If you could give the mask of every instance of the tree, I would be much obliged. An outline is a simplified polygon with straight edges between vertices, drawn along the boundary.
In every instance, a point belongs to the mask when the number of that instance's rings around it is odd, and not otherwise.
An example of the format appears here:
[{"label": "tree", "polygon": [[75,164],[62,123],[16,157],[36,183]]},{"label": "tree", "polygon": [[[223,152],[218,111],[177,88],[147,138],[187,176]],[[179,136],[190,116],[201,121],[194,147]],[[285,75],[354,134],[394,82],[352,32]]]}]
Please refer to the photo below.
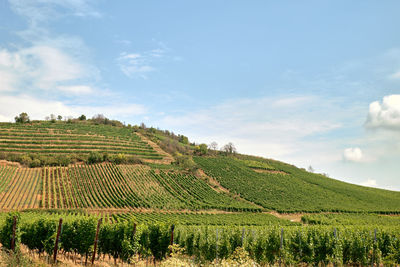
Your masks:
[{"label": "tree", "polygon": [[20,115],[15,117],[15,122],[18,123],[29,123],[30,121],[30,119],[27,113],[26,112],[22,112],[24,113],[18,114]]},{"label": "tree", "polygon": [[231,142],[230,142],[223,147],[223,151],[227,153],[228,154],[232,154],[236,153],[236,149],[233,143]]},{"label": "tree", "polygon": [[61,121],[62,120],[62,116],[60,115],[58,115],[57,118],[58,121]]},{"label": "tree", "polygon": [[218,145],[217,142],[213,141],[210,145],[209,143],[209,149],[216,151],[218,149]]},{"label": "tree", "polygon": [[81,121],[85,121],[86,120],[86,116],[83,114],[79,117],[77,118]]},{"label": "tree", "polygon": [[310,165],[307,170],[308,170],[308,172],[314,173],[315,169],[314,171],[314,168]]},{"label": "tree", "polygon": [[208,150],[207,145],[205,144],[201,144],[195,147],[195,149],[197,154],[202,155],[203,155],[207,154]]},{"label": "tree", "polygon": [[179,142],[184,144],[188,144],[189,142],[189,141],[188,137],[187,137],[183,135],[179,135]]},{"label": "tree", "polygon": [[53,124],[56,120],[56,116],[54,114],[50,114],[50,120]]}]

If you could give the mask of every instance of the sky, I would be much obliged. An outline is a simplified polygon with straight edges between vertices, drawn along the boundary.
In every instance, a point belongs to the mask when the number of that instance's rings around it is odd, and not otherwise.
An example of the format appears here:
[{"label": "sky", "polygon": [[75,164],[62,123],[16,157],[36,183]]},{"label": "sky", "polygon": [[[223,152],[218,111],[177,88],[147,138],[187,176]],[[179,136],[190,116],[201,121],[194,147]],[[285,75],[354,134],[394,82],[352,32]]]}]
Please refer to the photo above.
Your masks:
[{"label": "sky", "polygon": [[51,114],[76,117],[83,114],[89,117],[99,113],[132,125],[142,123],[188,136],[191,142],[208,144],[216,140],[220,147],[232,141],[239,152],[280,160],[305,168],[311,165],[316,172],[325,173],[333,178],[357,184],[400,191],[400,33],[399,1],[263,1],[224,1],[220,0],[182,1],[28,0],[0,0],[0,121],[10,121],[21,112],[27,112],[31,119],[43,119]]}]

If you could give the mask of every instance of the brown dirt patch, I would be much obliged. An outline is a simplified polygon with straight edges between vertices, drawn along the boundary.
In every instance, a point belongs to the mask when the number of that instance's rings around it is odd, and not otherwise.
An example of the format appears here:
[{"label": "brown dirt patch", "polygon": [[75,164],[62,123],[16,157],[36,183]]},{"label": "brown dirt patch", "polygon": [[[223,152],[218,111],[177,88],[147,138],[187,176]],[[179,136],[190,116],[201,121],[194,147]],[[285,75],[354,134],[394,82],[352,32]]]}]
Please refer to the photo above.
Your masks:
[{"label": "brown dirt patch", "polygon": [[16,162],[12,162],[5,160],[0,160],[0,166],[12,166],[21,168],[23,166],[20,163]]},{"label": "brown dirt patch", "polygon": [[279,174],[288,175],[288,173],[281,171],[277,170],[273,170],[259,169],[253,169],[255,172],[260,173],[266,173]]},{"label": "brown dirt patch", "polygon": [[155,143],[147,138],[141,134],[136,132],[136,133],[142,140],[143,141],[149,144],[156,152],[162,156],[163,156],[163,159],[159,160],[151,159],[141,159],[145,162],[161,164],[172,164],[170,163],[174,162],[174,158],[169,154],[163,150]]},{"label": "brown dirt patch", "polygon": [[280,213],[273,211],[268,213],[276,217],[283,219],[289,220],[293,222],[301,222],[301,217],[306,214],[302,213]]}]

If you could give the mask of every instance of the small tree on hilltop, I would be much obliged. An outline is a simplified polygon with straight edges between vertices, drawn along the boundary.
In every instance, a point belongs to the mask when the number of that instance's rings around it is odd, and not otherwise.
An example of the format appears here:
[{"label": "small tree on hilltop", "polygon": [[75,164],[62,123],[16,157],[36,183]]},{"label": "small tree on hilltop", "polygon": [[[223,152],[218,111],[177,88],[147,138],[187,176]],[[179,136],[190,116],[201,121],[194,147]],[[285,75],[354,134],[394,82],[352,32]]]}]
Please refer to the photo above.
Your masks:
[{"label": "small tree on hilltop", "polygon": [[83,114],[79,117],[77,118],[81,121],[85,121],[86,120],[86,116]]},{"label": "small tree on hilltop", "polygon": [[231,142],[230,142],[223,147],[223,151],[227,153],[228,154],[232,154],[236,153],[236,149],[233,143]]},{"label": "small tree on hilltop", "polygon": [[308,170],[308,172],[314,173],[315,169],[314,171],[314,168],[310,165],[307,170]]},{"label": "small tree on hilltop", "polygon": [[15,117],[15,122],[18,123],[29,123],[30,121],[30,119],[27,113],[26,112],[22,112],[24,113],[18,114],[20,115]]},{"label": "small tree on hilltop", "polygon": [[214,141],[209,145],[209,149],[212,150],[216,151],[218,149],[218,145],[217,142]]},{"label": "small tree on hilltop", "polygon": [[58,121],[61,121],[63,117],[60,115],[58,115],[57,118]]}]

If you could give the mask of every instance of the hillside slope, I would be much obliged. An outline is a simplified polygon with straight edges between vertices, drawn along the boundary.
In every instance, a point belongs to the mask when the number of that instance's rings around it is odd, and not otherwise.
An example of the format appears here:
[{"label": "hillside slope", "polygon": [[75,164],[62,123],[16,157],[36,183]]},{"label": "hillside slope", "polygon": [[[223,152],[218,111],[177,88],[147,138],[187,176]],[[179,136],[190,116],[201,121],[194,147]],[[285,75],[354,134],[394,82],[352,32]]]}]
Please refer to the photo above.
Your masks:
[{"label": "hillside slope", "polygon": [[144,141],[128,127],[115,127],[108,125],[86,123],[44,122],[37,122],[28,124],[0,123],[0,152],[7,153],[33,153],[41,155],[69,155],[74,154],[80,156],[85,156],[92,152],[115,154],[122,153],[128,155],[133,155],[143,159],[152,159],[158,160],[163,158],[148,143]]},{"label": "hillside slope", "polygon": [[298,212],[343,211],[396,212],[400,212],[400,192],[396,192],[385,190],[365,187],[351,184],[332,179],[319,174],[315,174],[278,161],[256,158],[258,157],[242,156],[238,155],[239,158],[222,156],[212,157],[194,157],[195,161],[204,172],[219,181],[221,185],[244,198],[269,209],[285,212]]},{"label": "hillside slope", "polygon": [[[273,210],[284,212],[363,212],[400,213],[400,193],[354,185],[328,178],[322,175],[311,173],[288,164],[273,160],[237,154],[228,155],[223,152],[202,150],[200,146],[189,143],[187,137],[151,128],[133,126],[116,126],[99,124],[92,121],[76,122],[39,122],[23,124],[0,123],[0,160],[19,161],[25,167],[7,166],[0,166],[0,210],[19,209],[82,209],[125,210],[138,209],[171,211],[188,210],[254,211]],[[37,160],[39,165],[29,164]],[[93,154],[96,158],[91,162]]]}]

